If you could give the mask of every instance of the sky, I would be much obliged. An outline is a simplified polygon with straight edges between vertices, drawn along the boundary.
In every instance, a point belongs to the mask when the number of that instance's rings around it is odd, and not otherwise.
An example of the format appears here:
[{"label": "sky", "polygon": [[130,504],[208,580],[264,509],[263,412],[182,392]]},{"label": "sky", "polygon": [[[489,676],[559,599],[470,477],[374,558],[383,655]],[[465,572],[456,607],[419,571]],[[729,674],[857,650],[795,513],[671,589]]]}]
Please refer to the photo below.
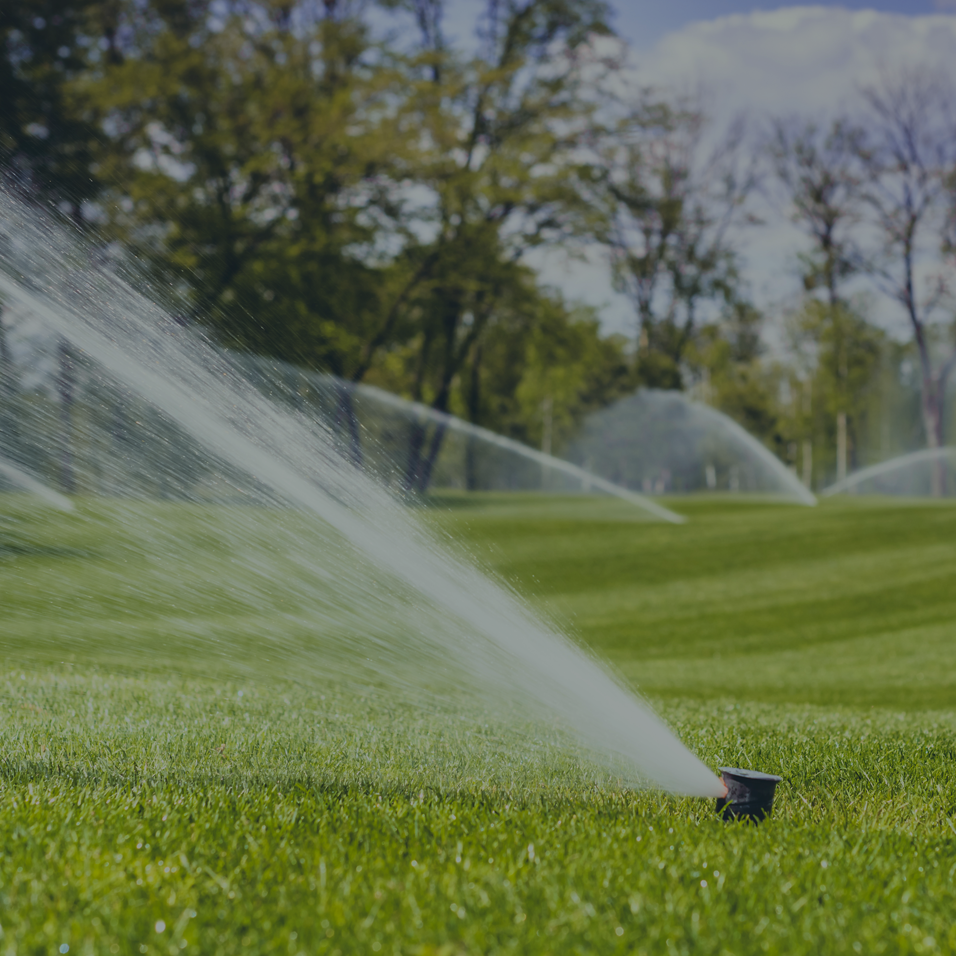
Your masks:
[{"label": "sky", "polygon": [[[876,80],[881,69],[893,70],[915,64],[937,65],[956,74],[956,0],[945,6],[932,0],[885,0],[865,6],[855,3],[790,6],[728,0],[620,0],[615,27],[631,46],[635,72],[641,83],[674,92],[703,92],[707,107],[720,123],[741,112],[747,112],[753,127],[768,123],[771,116],[798,114],[821,121],[854,102],[862,85]],[[746,273],[755,302],[774,317],[797,298],[801,288],[796,257],[804,244],[801,236],[778,208],[773,225],[751,231],[743,239]],[[606,330],[630,332],[634,329],[633,313],[627,303],[612,290],[607,266],[597,255],[590,265],[575,264],[557,253],[536,260],[543,277],[569,295],[599,307]],[[870,302],[874,320],[892,332],[896,319],[889,303],[876,296]]]},{"label": "sky", "polygon": [[[735,14],[746,15],[759,11],[766,12],[780,9],[781,3],[765,2],[734,2],[730,0],[620,0],[616,4],[615,28],[622,36],[626,37],[636,50],[647,50],[668,34],[678,31],[696,22],[707,21]],[[842,3],[825,3],[818,5],[824,9],[864,10],[913,16],[950,12],[956,12],[956,3],[945,0],[877,0],[873,2],[850,1]]]}]

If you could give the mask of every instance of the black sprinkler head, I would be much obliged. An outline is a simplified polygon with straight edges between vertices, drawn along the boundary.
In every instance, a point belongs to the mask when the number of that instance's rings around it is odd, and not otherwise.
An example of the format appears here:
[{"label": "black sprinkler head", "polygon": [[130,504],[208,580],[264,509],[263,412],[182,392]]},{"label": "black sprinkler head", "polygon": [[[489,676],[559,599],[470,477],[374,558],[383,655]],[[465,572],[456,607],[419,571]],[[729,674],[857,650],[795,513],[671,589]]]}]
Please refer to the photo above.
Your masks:
[{"label": "black sprinkler head", "polygon": [[783,779],[779,776],[743,769],[720,767],[720,773],[728,791],[726,796],[718,799],[716,809],[726,820],[741,818],[757,822],[770,815],[776,786]]}]

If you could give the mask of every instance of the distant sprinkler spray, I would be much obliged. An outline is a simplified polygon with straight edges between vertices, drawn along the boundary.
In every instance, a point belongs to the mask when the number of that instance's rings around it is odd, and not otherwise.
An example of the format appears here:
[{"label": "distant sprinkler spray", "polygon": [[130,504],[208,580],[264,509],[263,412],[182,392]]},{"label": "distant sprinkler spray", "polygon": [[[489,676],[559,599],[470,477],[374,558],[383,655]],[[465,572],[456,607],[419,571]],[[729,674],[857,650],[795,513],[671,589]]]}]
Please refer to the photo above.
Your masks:
[{"label": "distant sprinkler spray", "polygon": [[761,821],[771,813],[774,795],[777,784],[782,781],[781,777],[756,771],[734,768],[720,767],[720,772],[727,791],[726,796],[717,799],[717,811],[727,820],[742,818],[755,822]]}]

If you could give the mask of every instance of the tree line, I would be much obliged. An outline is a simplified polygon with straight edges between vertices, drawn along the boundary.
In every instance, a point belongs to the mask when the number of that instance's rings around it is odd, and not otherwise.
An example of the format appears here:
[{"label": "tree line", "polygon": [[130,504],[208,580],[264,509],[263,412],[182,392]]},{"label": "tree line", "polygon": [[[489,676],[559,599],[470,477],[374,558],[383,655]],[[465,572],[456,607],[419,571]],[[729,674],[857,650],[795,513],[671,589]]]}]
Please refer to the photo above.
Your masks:
[{"label": "tree line", "polygon": [[[946,388],[955,358],[948,267],[954,249],[956,142],[945,81],[922,71],[889,75],[862,94],[854,114],[824,125],[796,117],[717,130],[698,103],[629,84],[625,48],[613,35],[611,10],[599,0],[486,0],[472,35],[459,37],[447,27],[444,0],[24,0],[0,10],[0,159],[21,190],[153,268],[170,308],[185,321],[204,324],[222,344],[333,373],[342,380],[340,426],[354,430],[349,384],[368,382],[534,445],[559,448],[585,414],[640,386],[688,389],[737,418],[813,481],[854,464],[869,427],[916,364],[923,440],[932,447],[945,441]],[[799,264],[806,297],[786,318],[787,350],[768,355],[760,337],[766,318],[754,305],[743,272],[742,244],[768,209],[795,220],[807,237]],[[633,335],[603,335],[597,312],[550,289],[533,266],[549,249],[608,258],[612,283],[634,309]],[[426,488],[442,435],[423,425],[411,439],[405,479],[408,488]],[[897,342],[867,321],[867,294],[889,296],[910,328],[908,342]]]}]

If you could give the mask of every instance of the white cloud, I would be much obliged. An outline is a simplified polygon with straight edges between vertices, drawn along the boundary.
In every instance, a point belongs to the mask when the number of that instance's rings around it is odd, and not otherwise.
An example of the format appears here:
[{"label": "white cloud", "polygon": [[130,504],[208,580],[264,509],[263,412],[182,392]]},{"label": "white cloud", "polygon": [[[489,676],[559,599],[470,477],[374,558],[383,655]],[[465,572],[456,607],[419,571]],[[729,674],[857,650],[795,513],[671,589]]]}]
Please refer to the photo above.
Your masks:
[{"label": "white cloud", "polygon": [[953,70],[956,45],[956,17],[950,15],[908,16],[818,6],[808,6],[728,16],[711,21],[695,23],[663,38],[650,52],[640,57],[637,73],[644,82],[679,90],[704,89],[720,110],[831,112],[851,102],[859,86],[876,80],[881,69],[921,63]]},{"label": "white cloud", "polygon": [[[773,115],[803,114],[823,121],[840,110],[851,108],[861,86],[875,81],[882,70],[894,71],[917,64],[939,67],[956,75],[956,15],[908,16],[816,6],[804,6],[726,16],[710,21],[695,22],[662,38],[654,47],[637,58],[635,70],[639,83],[678,93],[699,93],[718,123],[746,110],[757,123]],[[800,287],[795,258],[804,241],[796,229],[777,217],[776,224],[752,231],[745,246],[749,279],[759,304],[767,307],[796,295]],[[562,257],[552,256],[546,261],[543,278],[596,305],[608,303],[602,312],[607,328],[616,330],[633,329],[629,306],[611,292],[608,271],[601,265],[571,265]],[[883,304],[878,318],[892,325],[895,320]]]}]

